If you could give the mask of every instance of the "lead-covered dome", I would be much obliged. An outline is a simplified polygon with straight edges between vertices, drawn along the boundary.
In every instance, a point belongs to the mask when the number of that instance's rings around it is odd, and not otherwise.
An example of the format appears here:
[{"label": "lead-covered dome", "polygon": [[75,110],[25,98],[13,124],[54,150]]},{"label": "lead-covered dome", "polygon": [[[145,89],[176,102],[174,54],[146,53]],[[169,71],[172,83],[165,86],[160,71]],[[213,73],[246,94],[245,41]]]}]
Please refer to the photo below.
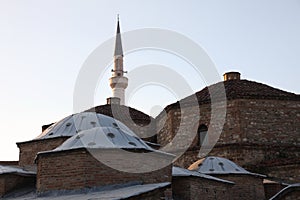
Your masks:
[{"label": "lead-covered dome", "polygon": [[204,158],[197,161],[191,165],[188,169],[191,170],[197,171],[204,174],[208,174],[212,175],[217,174],[245,174],[259,176],[263,176],[264,178],[264,175],[256,174],[257,173],[252,173],[246,170],[235,163],[225,158],[210,156],[205,158]]},{"label": "lead-covered dome", "polygon": [[67,136],[71,137],[82,131],[92,129],[96,127],[107,127],[120,129],[130,134],[131,135],[135,135],[129,128],[119,121],[111,117],[100,114],[93,112],[81,112],[83,113],[79,113],[71,115],[53,124],[45,130],[36,138],[34,139],[45,139],[59,137],[67,137]]},{"label": "lead-covered dome", "polygon": [[104,149],[141,149],[151,151],[155,150],[150,147],[143,141],[134,134],[123,129],[110,126],[106,127],[98,127],[86,130],[83,131],[75,135],[68,139],[61,145],[52,151],[60,151],[81,148]]}]

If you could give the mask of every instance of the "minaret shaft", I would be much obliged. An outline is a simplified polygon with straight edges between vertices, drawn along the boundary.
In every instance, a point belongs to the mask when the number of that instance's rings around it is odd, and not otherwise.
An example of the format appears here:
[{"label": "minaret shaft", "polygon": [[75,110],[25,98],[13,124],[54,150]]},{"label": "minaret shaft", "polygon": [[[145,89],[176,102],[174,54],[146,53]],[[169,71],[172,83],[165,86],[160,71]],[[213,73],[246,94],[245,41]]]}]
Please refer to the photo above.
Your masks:
[{"label": "minaret shaft", "polygon": [[128,85],[128,81],[127,77],[124,77],[123,58],[123,51],[121,39],[120,27],[119,23],[119,19],[118,18],[117,27],[116,38],[114,56],[114,66],[112,71],[113,73],[111,78],[109,79],[110,83],[110,87],[112,88],[112,93],[113,97],[121,98],[120,99],[120,104],[123,105],[125,104],[125,89],[126,89]]}]

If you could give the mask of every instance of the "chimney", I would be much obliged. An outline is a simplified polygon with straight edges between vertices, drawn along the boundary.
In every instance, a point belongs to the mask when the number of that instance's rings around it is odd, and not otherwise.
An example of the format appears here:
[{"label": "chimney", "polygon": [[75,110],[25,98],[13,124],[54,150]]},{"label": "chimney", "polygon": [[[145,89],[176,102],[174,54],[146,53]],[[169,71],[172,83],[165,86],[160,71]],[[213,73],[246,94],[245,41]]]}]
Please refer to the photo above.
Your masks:
[{"label": "chimney", "polygon": [[117,97],[111,97],[107,98],[107,104],[110,105],[114,104],[115,105],[120,105],[120,101],[121,99]]},{"label": "chimney", "polygon": [[42,133],[44,131],[49,127],[55,123],[50,123],[52,124],[42,125]]},{"label": "chimney", "polygon": [[228,72],[223,75],[224,79],[224,81],[233,80],[240,80],[240,75],[242,75],[238,72]]}]

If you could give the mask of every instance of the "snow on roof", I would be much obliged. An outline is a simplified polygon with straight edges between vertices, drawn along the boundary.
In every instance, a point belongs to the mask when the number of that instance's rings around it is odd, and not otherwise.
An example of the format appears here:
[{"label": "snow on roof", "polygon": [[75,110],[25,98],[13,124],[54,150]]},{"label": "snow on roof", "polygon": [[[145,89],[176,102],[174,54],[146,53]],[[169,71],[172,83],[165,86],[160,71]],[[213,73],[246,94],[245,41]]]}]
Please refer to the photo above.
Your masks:
[{"label": "snow on roof", "polygon": [[300,183],[295,183],[297,184],[293,184],[288,186],[284,188],[268,200],[272,200],[281,199],[280,197],[286,193],[287,193],[291,190],[295,189],[298,190],[296,189],[300,190]]},{"label": "snow on roof", "polygon": [[57,197],[57,193],[55,196],[51,195],[49,196],[37,197],[35,193],[28,194],[20,197],[14,197],[11,199],[18,200],[71,200],[80,200],[84,199],[103,200],[117,200],[124,199],[136,196],[161,188],[165,187],[170,185],[172,183],[166,182],[162,183],[148,184],[144,184],[130,185],[131,186],[125,185],[124,187],[118,188],[113,188],[105,190],[96,191],[88,192],[83,192],[75,194],[65,195],[58,195]]},{"label": "snow on roof", "polygon": [[6,166],[0,165],[0,175],[3,174],[15,174],[23,176],[34,175],[36,175],[36,172],[32,171],[25,170],[21,168],[17,167],[10,166]]},{"label": "snow on roof", "polygon": [[172,176],[177,177],[186,177],[190,176],[203,178],[215,181],[217,181],[230,184],[236,184],[233,182],[229,181],[211,176],[197,172],[198,171],[193,171],[186,169],[178,167],[173,167],[172,170]]},{"label": "snow on roof", "polygon": [[217,174],[244,174],[258,176],[263,177],[267,177],[265,176],[260,174],[252,173],[239,166],[235,163],[225,158],[210,156],[205,158],[204,158],[197,161],[191,165],[188,169],[191,170],[197,171],[204,174],[208,174],[212,175]]},{"label": "snow on roof", "polygon": [[142,149],[150,151],[156,151],[147,145],[144,141],[128,132],[121,129],[110,127],[97,127],[87,130],[83,131],[75,135],[68,139],[61,145],[55,149],[51,151],[51,152],[82,148],[95,148],[117,149],[115,148],[122,149]]},{"label": "snow on roof", "polygon": [[129,128],[119,121],[111,117],[93,112],[84,112],[80,113],[74,114],[64,118],[61,120],[53,124],[44,131],[36,138],[34,139],[43,139],[59,137],[66,136],[70,136],[70,137],[84,130],[93,129],[91,128],[100,127],[112,127],[121,129],[132,135],[136,136]]}]

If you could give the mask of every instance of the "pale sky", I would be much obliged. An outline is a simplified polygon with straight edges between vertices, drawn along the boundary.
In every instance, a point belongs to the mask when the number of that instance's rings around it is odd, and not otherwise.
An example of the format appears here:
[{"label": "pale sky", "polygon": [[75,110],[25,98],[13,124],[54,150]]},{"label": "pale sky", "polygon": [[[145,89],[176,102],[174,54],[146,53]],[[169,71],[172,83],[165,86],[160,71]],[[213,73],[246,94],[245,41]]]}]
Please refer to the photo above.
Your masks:
[{"label": "pale sky", "polygon": [[[300,67],[300,0],[192,0],[188,1],[170,0],[153,0],[149,1],[131,0],[111,0],[105,1],[97,0],[0,0],[0,89],[1,93],[0,108],[1,131],[0,136],[0,160],[18,160],[18,149],[15,143],[30,140],[40,134],[42,125],[57,121],[73,112],[73,93],[76,79],[80,68],[91,52],[105,41],[114,36],[116,27],[116,15],[120,14],[122,32],[145,28],[157,28],[175,31],[186,36],[201,46],[214,62],[221,78],[224,72],[234,70],[241,72],[243,78],[260,82],[291,92],[300,93],[299,77]],[[177,58],[157,52],[144,52],[125,56],[128,71],[135,65],[140,65],[150,63],[166,63],[184,71],[185,64]],[[150,113],[149,109],[159,103],[162,107],[175,100],[171,95],[167,94],[163,98],[164,102],[159,101],[158,97],[143,103],[143,94],[148,94],[147,87],[134,97],[130,105],[145,112]],[[108,84],[99,84],[95,97],[96,105],[104,104],[106,98],[111,95],[110,89]],[[193,90],[197,91],[203,88],[203,84],[191,81]]]}]

